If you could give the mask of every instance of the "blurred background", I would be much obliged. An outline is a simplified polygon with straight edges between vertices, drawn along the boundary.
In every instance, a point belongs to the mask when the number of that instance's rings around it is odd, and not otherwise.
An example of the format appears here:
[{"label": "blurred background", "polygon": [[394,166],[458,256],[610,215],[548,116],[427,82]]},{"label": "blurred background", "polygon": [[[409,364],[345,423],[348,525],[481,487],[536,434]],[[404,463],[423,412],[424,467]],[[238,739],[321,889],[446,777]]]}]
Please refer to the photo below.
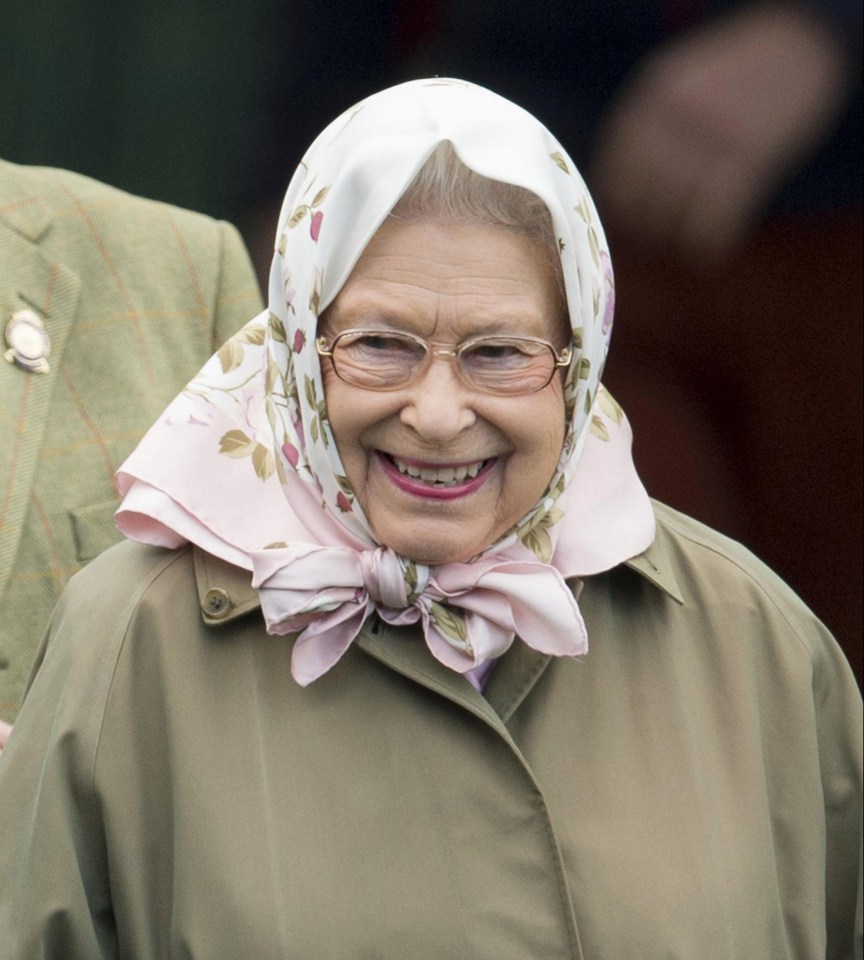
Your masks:
[{"label": "blurred background", "polygon": [[437,74],[475,80],[514,100],[543,120],[563,143],[585,175],[610,236],[618,290],[616,331],[604,381],[623,404],[634,426],[637,464],[650,494],[742,541],[785,578],[837,635],[862,678],[862,400],[861,0],[791,0],[731,3],[712,0],[447,0],[425,5],[407,0],[291,0],[140,0],[135,5],[98,0],[0,0],[0,156],[14,162],[65,167],[139,194],[232,220],[241,228],[262,279],[267,273],[278,206],[291,173],[315,135],[343,109],[371,92],[404,79]]}]

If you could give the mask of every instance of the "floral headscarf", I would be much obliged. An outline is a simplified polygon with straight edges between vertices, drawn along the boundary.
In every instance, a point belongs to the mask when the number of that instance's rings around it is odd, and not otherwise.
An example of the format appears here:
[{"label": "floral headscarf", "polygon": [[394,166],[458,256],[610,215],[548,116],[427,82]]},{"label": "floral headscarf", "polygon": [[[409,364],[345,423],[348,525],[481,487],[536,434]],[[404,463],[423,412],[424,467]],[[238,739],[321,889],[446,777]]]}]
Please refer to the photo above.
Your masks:
[{"label": "floral headscarf", "polygon": [[[550,655],[575,655],[587,650],[587,635],[574,595],[564,580],[605,570],[643,551],[654,538],[653,512],[630,459],[631,433],[620,409],[599,384],[613,320],[613,280],[605,238],[586,187],[560,144],[527,112],[485,89],[462,81],[437,79],[405,83],[368,98],[332,122],[315,141],[291,181],[281,212],[270,279],[268,308],[223,345],[156,423],[117,474],[123,500],[117,524],[131,538],[172,547],[190,540],[212,554],[252,571],[270,633],[298,633],[291,668],[303,685],[323,674],[341,657],[371,613],[393,624],[420,622],[432,654],[452,668],[465,673],[506,651],[515,636]],[[568,424],[560,460],[545,496],[504,537],[470,562],[426,567],[377,544],[344,471],[329,422],[315,340],[319,316],[340,290],[368,243],[435,148],[448,140],[463,163],[479,174],[529,189],[545,202],[551,214],[562,263],[574,351],[563,391]]]}]

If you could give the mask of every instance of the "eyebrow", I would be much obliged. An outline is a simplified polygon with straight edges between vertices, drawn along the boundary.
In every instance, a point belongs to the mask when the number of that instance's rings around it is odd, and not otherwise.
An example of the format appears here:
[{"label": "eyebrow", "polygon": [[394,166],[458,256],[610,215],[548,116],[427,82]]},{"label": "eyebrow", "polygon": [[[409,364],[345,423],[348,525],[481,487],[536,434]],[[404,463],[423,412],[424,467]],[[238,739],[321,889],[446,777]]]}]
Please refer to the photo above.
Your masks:
[{"label": "eyebrow", "polygon": [[[325,332],[329,335],[334,335],[347,329],[365,329],[412,333],[425,338],[427,334],[416,329],[414,324],[405,314],[373,307],[369,309],[359,305],[345,310],[339,317],[339,331],[324,313],[319,324],[319,332]],[[545,321],[541,318],[537,318],[536,323],[525,323],[526,319],[525,315],[520,313],[489,318],[479,324],[473,323],[470,319],[457,324],[457,330],[461,335],[460,339],[470,339],[480,336],[534,336],[546,339]]]}]

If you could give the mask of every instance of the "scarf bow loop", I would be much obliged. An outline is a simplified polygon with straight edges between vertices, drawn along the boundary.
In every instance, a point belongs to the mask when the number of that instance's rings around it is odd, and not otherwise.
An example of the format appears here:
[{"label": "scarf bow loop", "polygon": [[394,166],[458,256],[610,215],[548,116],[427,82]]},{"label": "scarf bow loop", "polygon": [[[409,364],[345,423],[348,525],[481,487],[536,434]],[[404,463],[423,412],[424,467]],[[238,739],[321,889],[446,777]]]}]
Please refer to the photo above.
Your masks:
[{"label": "scarf bow loop", "polygon": [[275,634],[299,633],[292,657],[292,674],[304,686],[330,669],[343,655],[373,611],[389,624],[404,625],[421,620],[426,642],[435,657],[449,667],[463,673],[506,651],[517,633],[530,647],[552,655],[579,655],[587,651],[587,632],[573,593],[557,570],[546,564],[489,558],[443,565],[432,569],[421,565],[404,566],[395,553],[383,548],[361,551],[345,548],[302,544],[252,553],[254,587],[258,589],[268,633]]}]

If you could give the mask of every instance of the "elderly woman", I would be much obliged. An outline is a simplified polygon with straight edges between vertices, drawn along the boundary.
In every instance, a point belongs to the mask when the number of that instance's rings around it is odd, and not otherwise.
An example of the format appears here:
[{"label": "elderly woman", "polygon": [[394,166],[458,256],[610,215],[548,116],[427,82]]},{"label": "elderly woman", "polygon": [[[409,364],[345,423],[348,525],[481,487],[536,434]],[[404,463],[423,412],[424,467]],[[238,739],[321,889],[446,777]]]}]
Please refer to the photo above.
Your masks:
[{"label": "elderly woman", "polygon": [[855,915],[859,880],[859,698],[841,652],[805,607],[744,549],[647,498],[633,468],[627,420],[599,384],[612,321],[612,277],[603,234],[581,179],[561,147],[530,115],[488,92],[456,80],[404,84],[361,103],[320,134],[290,185],[280,220],[266,312],[224,345],[148,435],[121,471],[121,527],[136,541],[115,547],[75,578],[60,604],[15,731],[1,759],[0,958],[382,958],[812,960],[861,955]]}]

